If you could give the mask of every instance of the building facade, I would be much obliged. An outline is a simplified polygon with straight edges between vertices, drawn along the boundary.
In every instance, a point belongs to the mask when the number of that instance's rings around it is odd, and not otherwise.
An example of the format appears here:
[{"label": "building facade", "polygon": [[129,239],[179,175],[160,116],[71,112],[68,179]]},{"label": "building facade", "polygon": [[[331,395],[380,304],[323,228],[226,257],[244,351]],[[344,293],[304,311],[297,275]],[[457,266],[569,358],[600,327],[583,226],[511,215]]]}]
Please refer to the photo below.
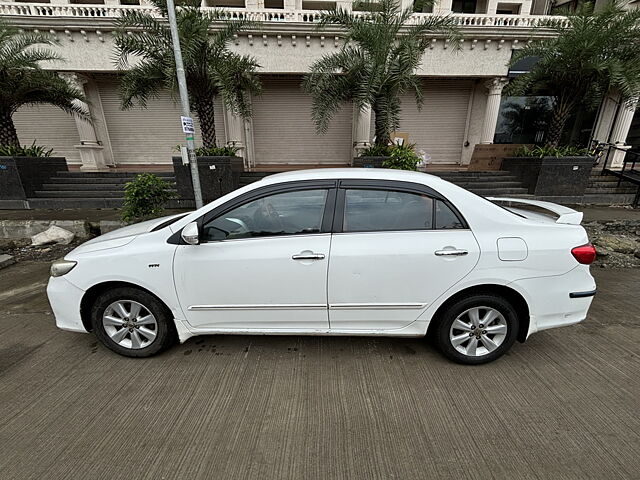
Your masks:
[{"label": "building facade", "polygon": [[[119,73],[115,67],[113,41],[114,19],[130,8],[154,12],[144,0],[52,0],[40,3],[1,0],[0,14],[21,29],[49,32],[57,38],[63,61],[48,63],[45,68],[54,70],[84,90],[93,121],[90,125],[49,106],[22,108],[14,117],[21,144],[34,142],[54,148],[56,154],[65,156],[69,164],[88,171],[145,164],[169,165],[178,145],[184,140],[179,121],[179,106],[169,93],[149,102],[148,108],[121,111],[118,93]],[[355,111],[348,104],[335,116],[327,133],[317,136],[311,117],[311,98],[301,90],[300,83],[312,62],[342,46],[340,30],[316,30],[315,25],[322,9],[337,4],[352,10],[351,0],[203,0],[203,8],[223,8],[231,18],[250,18],[261,22],[259,29],[239,34],[231,46],[236,51],[254,56],[259,64],[263,85],[263,95],[252,99],[253,117],[247,120],[238,119],[217,100],[216,123],[220,144],[232,143],[238,146],[248,168],[283,169],[289,166],[348,165],[358,150],[371,142],[373,133],[371,113]],[[423,78],[424,106],[419,111],[412,96],[403,99],[400,130],[437,165],[465,166],[471,159],[475,145],[494,143],[503,90],[508,81],[508,64],[514,50],[532,38],[549,35],[548,31],[533,28],[552,11],[550,0],[441,0],[436,5],[414,14],[416,19],[433,14],[451,15],[463,34],[462,48],[455,50],[444,37],[434,35],[418,73]],[[599,140],[617,142],[624,146],[634,114],[610,96],[598,113],[594,131]],[[402,0],[404,7],[412,7],[413,1]]]}]

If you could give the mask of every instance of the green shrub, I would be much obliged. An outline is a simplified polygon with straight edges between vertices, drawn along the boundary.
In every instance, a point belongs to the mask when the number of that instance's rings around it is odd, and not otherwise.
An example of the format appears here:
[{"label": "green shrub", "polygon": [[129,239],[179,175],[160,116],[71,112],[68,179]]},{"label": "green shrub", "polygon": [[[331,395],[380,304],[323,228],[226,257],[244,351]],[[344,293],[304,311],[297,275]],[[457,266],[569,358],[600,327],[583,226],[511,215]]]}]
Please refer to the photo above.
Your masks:
[{"label": "green shrub", "polygon": [[392,147],[389,157],[385,159],[382,165],[384,168],[417,171],[417,164],[421,159],[414,150],[415,146],[414,144],[405,144],[403,145],[396,145]]},{"label": "green shrub", "polygon": [[540,158],[545,157],[561,157],[584,156],[593,155],[593,152],[586,148],[581,148],[573,146],[556,147],[536,146],[533,148],[528,148],[527,146],[523,146],[514,152],[514,157],[536,157]]},{"label": "green shrub", "polygon": [[155,217],[162,213],[167,202],[177,196],[171,189],[170,184],[153,174],[146,173],[137,175],[136,179],[125,184],[125,199],[121,216],[124,222],[133,222]]},{"label": "green shrub", "polygon": [[238,147],[232,146],[224,146],[222,147],[212,147],[208,148],[204,147],[200,147],[195,149],[196,156],[235,156],[238,150]]},{"label": "green shrub", "polygon": [[35,141],[29,146],[4,145],[0,145],[0,156],[14,156],[37,157],[49,157],[53,154],[53,149],[48,149],[43,146],[36,145]]},{"label": "green shrub", "polygon": [[[199,147],[195,149],[195,153],[197,157],[210,156],[235,156],[239,149],[239,148],[233,145],[218,147],[209,147],[211,148],[203,147]],[[178,145],[175,147],[175,151],[180,152],[180,147],[182,146]]]}]

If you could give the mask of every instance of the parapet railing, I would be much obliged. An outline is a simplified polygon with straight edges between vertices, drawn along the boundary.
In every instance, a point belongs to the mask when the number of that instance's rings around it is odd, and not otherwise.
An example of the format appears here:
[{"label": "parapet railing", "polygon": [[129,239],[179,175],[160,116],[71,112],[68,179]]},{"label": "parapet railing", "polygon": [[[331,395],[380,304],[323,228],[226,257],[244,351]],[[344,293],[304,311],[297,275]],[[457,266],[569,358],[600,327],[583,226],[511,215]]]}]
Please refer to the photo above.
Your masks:
[{"label": "parapet railing", "polygon": [[[88,5],[66,4],[26,3],[0,3],[0,15],[47,17],[113,18],[117,18],[127,11],[137,11],[150,13],[155,16],[160,16],[156,8],[151,6],[141,5]],[[457,26],[482,27],[515,27],[532,28],[542,25],[550,20],[561,23],[569,22],[566,17],[558,16],[493,15],[481,14],[463,14],[453,13],[449,15]],[[246,19],[263,22],[313,23],[318,21],[323,12],[314,10],[247,9],[243,8],[224,8],[228,19]],[[427,13],[415,13],[410,23],[416,23],[427,17],[436,15]],[[360,16],[367,16],[368,12],[354,12]],[[204,10],[215,10],[211,7],[200,7]]]}]

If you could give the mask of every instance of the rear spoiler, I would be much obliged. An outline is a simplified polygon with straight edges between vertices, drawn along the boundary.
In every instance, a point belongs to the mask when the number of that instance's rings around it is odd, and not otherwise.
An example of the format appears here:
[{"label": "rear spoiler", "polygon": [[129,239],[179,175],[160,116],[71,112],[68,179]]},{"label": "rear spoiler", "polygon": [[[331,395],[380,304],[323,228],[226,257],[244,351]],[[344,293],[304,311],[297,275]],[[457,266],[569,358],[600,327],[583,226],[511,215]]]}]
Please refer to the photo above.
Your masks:
[{"label": "rear spoiler", "polygon": [[534,206],[549,211],[558,216],[555,223],[562,224],[580,225],[583,217],[583,213],[564,206],[549,202],[535,200],[516,198],[494,197],[487,197],[488,200],[498,203],[513,203]]}]

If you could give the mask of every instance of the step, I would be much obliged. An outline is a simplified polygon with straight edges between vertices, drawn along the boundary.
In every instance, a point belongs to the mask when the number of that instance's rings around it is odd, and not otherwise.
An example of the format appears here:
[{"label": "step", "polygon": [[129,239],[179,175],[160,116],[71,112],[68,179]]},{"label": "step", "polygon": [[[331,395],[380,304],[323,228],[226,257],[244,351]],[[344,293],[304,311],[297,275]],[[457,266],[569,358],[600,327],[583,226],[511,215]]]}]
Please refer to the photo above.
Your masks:
[{"label": "step", "polygon": [[138,175],[144,173],[149,173],[161,177],[171,177],[176,175],[173,171],[159,172],[133,172],[135,171],[127,172],[88,172],[66,171],[61,171],[56,173],[56,176],[71,178],[94,178],[111,177],[115,178],[122,177],[129,177],[134,178]]},{"label": "step", "polygon": [[585,190],[585,194],[623,194],[621,195],[630,194],[634,194],[638,191],[637,187],[635,188],[621,188],[617,189],[601,188],[597,188],[589,187]]},{"label": "step", "polygon": [[635,197],[635,193],[631,194],[622,194],[586,193],[583,198],[583,204],[600,204],[609,205],[613,204],[628,205],[632,203]]},{"label": "step", "polygon": [[32,198],[28,200],[30,208],[35,209],[55,209],[78,208],[121,208],[123,203],[123,198],[45,198]]},{"label": "step", "polygon": [[508,181],[504,182],[500,181],[495,181],[490,183],[486,182],[466,181],[458,181],[454,182],[450,182],[458,186],[468,189],[475,188],[489,188],[493,189],[510,188],[523,188],[522,182],[518,181]]},{"label": "step", "polygon": [[453,183],[469,182],[489,184],[497,182],[521,182],[521,178],[514,176],[506,176],[504,177],[493,177],[489,178],[481,177],[439,177],[443,180]]},{"label": "step", "polygon": [[[119,184],[115,183],[98,183],[94,184],[88,183],[47,183],[42,186],[42,191],[93,191],[98,190],[102,191],[106,190],[119,191],[124,191],[124,183]],[[175,187],[175,183],[171,182],[167,182],[171,187]]]},{"label": "step", "polygon": [[[123,185],[128,182],[135,180],[135,177],[117,177],[95,178],[85,178],[63,177],[53,177],[48,180],[48,183],[63,184],[106,184]],[[175,182],[175,177],[163,177],[162,179],[170,183]]]},{"label": "step", "polygon": [[485,196],[510,196],[516,194],[527,194],[528,190],[524,188],[506,188],[502,189],[486,188],[476,188],[472,189],[466,189],[478,195]]},{"label": "step", "polygon": [[46,191],[40,190],[35,192],[36,198],[124,198],[124,192],[121,190],[99,191]]}]

